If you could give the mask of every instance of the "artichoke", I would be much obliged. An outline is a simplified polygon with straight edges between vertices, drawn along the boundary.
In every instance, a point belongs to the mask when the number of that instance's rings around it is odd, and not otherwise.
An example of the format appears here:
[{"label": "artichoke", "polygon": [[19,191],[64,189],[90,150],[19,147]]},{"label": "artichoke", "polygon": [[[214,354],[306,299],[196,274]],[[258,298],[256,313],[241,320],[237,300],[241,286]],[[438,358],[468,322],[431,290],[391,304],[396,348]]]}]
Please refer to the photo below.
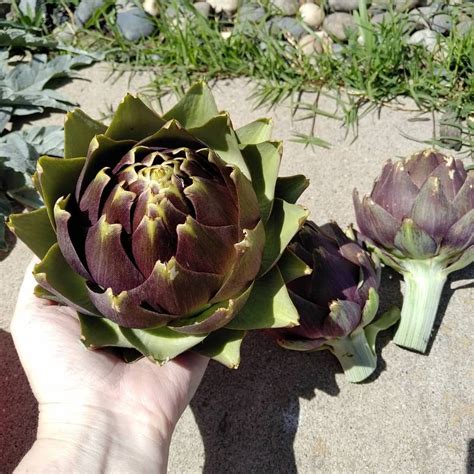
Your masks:
[{"label": "artichoke", "polygon": [[378,289],[380,281],[380,266],[361,245],[351,227],[345,234],[335,222],[321,227],[311,222],[307,222],[292,241],[287,250],[303,261],[308,266],[307,274],[288,282],[289,294],[300,315],[300,325],[292,328],[271,330],[271,333],[283,348],[300,351],[311,351],[329,349],[339,360],[349,382],[359,382],[370,376],[375,369],[377,364],[375,341],[378,332],[389,327],[399,320],[399,312],[397,308],[391,309],[378,319],[374,320],[379,304]]},{"label": "artichoke", "polygon": [[282,274],[297,276],[298,268],[294,261],[283,260],[281,269],[276,265],[286,246],[307,217],[307,211],[294,203],[309,182],[302,176],[277,178],[282,150],[281,144],[269,141],[271,125],[269,120],[259,120],[235,131],[227,114],[219,113],[209,89],[203,84],[197,84],[166,114],[159,116],[139,99],[127,94],[107,127],[78,110],[68,114],[65,125],[65,159],[40,157],[34,182],[46,205],[35,212],[11,216],[9,225],[42,260],[33,271],[38,284],[36,294],[70,306],[79,312],[84,345],[92,349],[108,346],[118,347],[125,359],[132,360],[142,355],[158,362],[164,362],[191,348],[232,367],[238,366],[240,344],[246,330],[296,325],[299,319],[287,293]]},{"label": "artichoke", "polygon": [[354,194],[354,203],[358,226],[371,243],[383,262],[403,275],[405,283],[404,299],[400,323],[394,339],[396,344],[425,353],[430,337],[443,287],[449,274],[466,266],[474,261],[474,172],[465,170],[462,162],[431,149],[414,154],[410,158],[393,163],[390,159],[385,165],[381,175],[376,181],[370,196],[365,196],[361,201],[355,189]]}]

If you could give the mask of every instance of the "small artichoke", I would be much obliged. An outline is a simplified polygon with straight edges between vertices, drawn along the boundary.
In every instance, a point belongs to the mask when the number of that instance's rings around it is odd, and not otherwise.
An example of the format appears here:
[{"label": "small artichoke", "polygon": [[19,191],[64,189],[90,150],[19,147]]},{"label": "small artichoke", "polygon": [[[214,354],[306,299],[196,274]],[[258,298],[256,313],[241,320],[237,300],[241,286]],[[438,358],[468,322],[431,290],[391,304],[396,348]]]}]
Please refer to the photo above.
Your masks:
[{"label": "small artichoke", "polygon": [[405,283],[405,291],[400,323],[394,339],[398,345],[425,353],[429,341],[443,287],[449,273],[463,268],[474,261],[474,171],[466,171],[461,161],[430,149],[415,154],[407,159],[395,162],[389,160],[385,165],[381,175],[376,181],[370,196],[365,196],[361,201],[356,190],[353,197],[358,226],[362,233],[368,238],[383,262],[403,275]]},{"label": "small artichoke", "polygon": [[271,124],[268,120],[259,120],[235,131],[226,113],[219,113],[209,89],[198,83],[165,115],[159,116],[140,100],[129,95],[122,101],[108,127],[92,119],[79,110],[69,114],[65,124],[65,159],[41,157],[34,181],[46,207],[30,213],[10,216],[10,226],[42,260],[33,272],[39,285],[37,294],[71,306],[80,313],[83,343],[90,348],[109,346],[120,347],[125,358],[132,360],[141,354],[161,363],[192,348],[232,367],[238,365],[240,343],[246,330],[297,324],[297,314],[285,289],[285,281],[276,265],[285,247],[306,219],[307,211],[294,203],[308,183],[303,176],[277,178],[282,144],[269,141]]},{"label": "small artichoke", "polygon": [[395,307],[374,321],[379,305],[378,289],[380,281],[380,267],[358,241],[352,229],[348,229],[347,236],[335,222],[319,227],[311,222],[307,222],[290,244],[287,251],[292,253],[306,264],[311,273],[288,282],[288,291],[300,315],[300,325],[294,328],[273,330],[271,332],[281,346],[290,350],[307,351],[329,349],[339,360],[349,381],[359,382],[369,377],[376,367],[375,340],[378,332],[393,325],[399,319],[399,311]]}]

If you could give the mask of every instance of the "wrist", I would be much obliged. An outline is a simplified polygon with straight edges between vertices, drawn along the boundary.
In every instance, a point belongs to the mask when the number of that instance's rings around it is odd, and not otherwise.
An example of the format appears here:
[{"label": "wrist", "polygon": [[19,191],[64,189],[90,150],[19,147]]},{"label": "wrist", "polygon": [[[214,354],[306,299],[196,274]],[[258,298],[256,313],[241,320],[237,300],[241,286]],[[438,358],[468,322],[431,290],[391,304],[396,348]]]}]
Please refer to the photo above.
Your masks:
[{"label": "wrist", "polygon": [[35,459],[39,454],[45,472],[166,472],[170,440],[173,426],[163,420],[156,419],[156,414],[139,412],[131,413],[121,407],[111,406],[106,408],[92,404],[79,406],[65,403],[40,404],[37,439],[32,449],[19,466],[18,470],[39,472]]}]

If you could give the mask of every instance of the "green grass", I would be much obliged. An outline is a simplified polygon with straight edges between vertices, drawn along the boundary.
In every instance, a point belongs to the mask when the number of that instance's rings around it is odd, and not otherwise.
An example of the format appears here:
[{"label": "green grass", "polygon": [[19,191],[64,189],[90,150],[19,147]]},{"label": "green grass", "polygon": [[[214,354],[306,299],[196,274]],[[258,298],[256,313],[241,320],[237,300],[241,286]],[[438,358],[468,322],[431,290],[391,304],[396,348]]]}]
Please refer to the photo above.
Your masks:
[{"label": "green grass", "polygon": [[[256,106],[265,105],[272,106],[290,97],[294,115],[299,110],[299,117],[314,119],[310,135],[299,135],[296,140],[310,146],[330,146],[318,134],[316,118],[319,114],[343,121],[356,137],[358,121],[363,114],[402,97],[411,97],[422,112],[449,110],[458,118],[464,121],[474,113],[474,32],[463,37],[451,32],[433,54],[421,46],[407,45],[405,38],[409,15],[394,13],[391,21],[375,27],[369,22],[365,0],[361,0],[356,16],[359,26],[359,34],[354,34],[343,48],[339,57],[329,54],[322,54],[313,59],[305,56],[284,38],[269,33],[263,22],[257,25],[237,25],[229,39],[222,39],[221,32],[231,28],[231,21],[203,18],[193,12],[190,2],[161,1],[161,12],[170,7],[182,9],[178,24],[164,15],[155,19],[158,33],[133,45],[122,39],[115,24],[115,15],[111,0],[92,17],[77,38],[77,46],[106,52],[107,59],[115,64],[115,69],[156,70],[156,78],[147,90],[158,96],[171,92],[180,93],[191,83],[198,79],[211,80],[247,76],[255,81],[256,87],[252,97]],[[338,104],[337,114],[319,108],[319,97],[328,93],[334,96]],[[472,130],[463,125],[463,141],[472,146]],[[304,102],[302,92],[311,92],[316,99],[310,103]],[[459,6],[452,9],[454,19],[467,7]],[[364,39],[363,46],[357,41],[360,34]]]}]

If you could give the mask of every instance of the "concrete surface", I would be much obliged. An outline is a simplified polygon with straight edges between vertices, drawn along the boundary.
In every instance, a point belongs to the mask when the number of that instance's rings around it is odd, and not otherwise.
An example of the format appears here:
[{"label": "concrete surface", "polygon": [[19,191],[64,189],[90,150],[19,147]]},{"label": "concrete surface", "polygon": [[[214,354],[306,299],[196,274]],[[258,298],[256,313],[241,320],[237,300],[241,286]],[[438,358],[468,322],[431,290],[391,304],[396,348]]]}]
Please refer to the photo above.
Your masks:
[{"label": "concrete surface", "polygon": [[[380,368],[368,384],[352,385],[347,383],[335,359],[328,353],[301,354],[283,351],[262,335],[252,335],[244,342],[241,368],[234,372],[212,362],[195,397],[179,423],[171,447],[169,469],[171,473],[230,473],[401,472],[464,472],[474,469],[473,333],[474,270],[472,266],[451,276],[443,294],[438,321],[442,322],[427,357],[404,350],[390,342],[390,333],[379,338]],[[354,220],[351,198],[352,187],[368,192],[385,159],[418,151],[422,146],[403,137],[401,131],[424,141],[431,137],[432,125],[430,121],[409,122],[415,113],[383,109],[380,116],[371,113],[360,123],[358,140],[352,143],[337,122],[322,118],[317,121],[320,135],[335,145],[330,150],[308,149],[290,141],[294,133],[308,131],[309,122],[290,123],[288,107],[282,106],[270,112],[253,110],[247,98],[253,89],[245,80],[219,82],[214,88],[219,107],[230,111],[235,125],[239,126],[260,116],[272,116],[275,123],[274,136],[286,142],[281,174],[304,173],[311,179],[311,185],[302,198],[317,223],[335,219],[343,226]],[[7,412],[10,422],[2,421],[0,437],[0,472],[10,472],[15,460],[19,460],[33,439],[34,402],[24,383],[24,379],[10,341],[2,333],[0,386],[2,417]],[[60,91],[79,102],[85,111],[96,117],[118,103],[128,88],[128,76],[104,83],[109,70],[104,66],[98,65],[81,73],[89,81],[76,81]],[[0,264],[0,328],[7,328],[13,310],[16,293],[30,254],[19,244],[10,257]],[[385,272],[382,307],[401,302],[400,282],[392,272]],[[130,91],[148,83],[142,75],[130,81]],[[61,115],[51,115],[44,123],[61,123]],[[18,390],[11,385],[11,380],[21,380]]]}]

